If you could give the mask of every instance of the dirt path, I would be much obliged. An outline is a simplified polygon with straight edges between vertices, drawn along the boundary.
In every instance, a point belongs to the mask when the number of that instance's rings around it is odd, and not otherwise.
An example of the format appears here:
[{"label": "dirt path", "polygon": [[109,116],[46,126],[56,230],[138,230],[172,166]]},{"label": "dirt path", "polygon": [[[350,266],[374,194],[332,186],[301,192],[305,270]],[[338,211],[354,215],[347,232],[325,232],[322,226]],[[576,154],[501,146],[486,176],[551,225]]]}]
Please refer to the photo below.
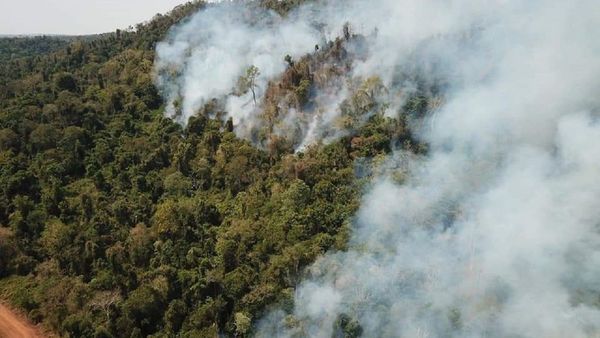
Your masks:
[{"label": "dirt path", "polygon": [[8,308],[0,303],[0,338],[39,338],[44,337],[36,327]]}]

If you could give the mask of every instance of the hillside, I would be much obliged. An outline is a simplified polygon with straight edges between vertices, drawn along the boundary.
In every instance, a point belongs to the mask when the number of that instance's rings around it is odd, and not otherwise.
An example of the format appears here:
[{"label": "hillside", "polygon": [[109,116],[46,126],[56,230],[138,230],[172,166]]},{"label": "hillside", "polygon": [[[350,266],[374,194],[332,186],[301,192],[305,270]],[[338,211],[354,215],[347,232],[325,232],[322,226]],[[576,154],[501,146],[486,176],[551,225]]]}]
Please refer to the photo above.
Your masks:
[{"label": "hillside", "polygon": [[0,36],[0,61],[5,62],[11,59],[15,59],[25,57],[48,54],[64,48],[70,44],[72,39],[69,37],[53,37],[49,36],[31,37],[4,37]]},{"label": "hillside", "polygon": [[[410,147],[410,136],[400,120],[374,115],[354,132],[330,144],[312,146],[296,154],[285,137],[264,147],[235,136],[233,123],[210,114],[193,116],[184,127],[163,116],[163,101],[153,83],[154,47],[174,24],[204,5],[199,2],[186,5],[137,27],[136,32],[119,32],[51,48],[35,43],[36,49],[23,48],[18,57],[3,58],[0,64],[0,157],[1,167],[0,226],[0,295],[58,334],[75,337],[141,336],[156,335],[210,336],[219,333],[242,336],[251,333],[251,325],[270,304],[290,301],[291,291],[300,278],[303,268],[329,249],[344,249],[348,235],[348,224],[357,207],[362,184],[355,174],[359,164],[390,152],[391,139]],[[285,96],[297,95],[294,105],[308,105],[310,100],[299,86],[312,86],[314,79],[305,66],[318,68],[333,62],[352,62],[344,56],[345,45],[360,37],[340,37],[328,47],[288,65],[266,102],[271,105]],[[295,3],[266,1],[261,5],[286,13]],[[367,101],[348,107],[365,112],[375,103]],[[2,43],[19,45],[19,41],[8,39]]]},{"label": "hillside", "polygon": [[60,337],[593,337],[600,335],[599,246],[600,157],[599,42],[591,32],[599,20],[597,1],[554,2],[550,0],[489,2],[420,0],[258,0],[254,1],[190,2],[131,29],[67,41],[39,38],[35,40],[1,39],[0,68],[0,299]]}]

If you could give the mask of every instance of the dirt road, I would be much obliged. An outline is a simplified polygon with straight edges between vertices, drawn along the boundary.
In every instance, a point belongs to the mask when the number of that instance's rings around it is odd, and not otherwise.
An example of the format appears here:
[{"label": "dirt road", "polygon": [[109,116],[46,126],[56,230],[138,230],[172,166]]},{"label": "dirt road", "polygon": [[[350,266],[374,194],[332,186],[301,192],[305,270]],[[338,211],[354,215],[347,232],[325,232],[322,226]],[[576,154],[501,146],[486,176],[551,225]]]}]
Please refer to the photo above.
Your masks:
[{"label": "dirt road", "polygon": [[23,318],[12,311],[4,305],[0,303],[0,338],[39,338],[44,337],[37,328]]}]

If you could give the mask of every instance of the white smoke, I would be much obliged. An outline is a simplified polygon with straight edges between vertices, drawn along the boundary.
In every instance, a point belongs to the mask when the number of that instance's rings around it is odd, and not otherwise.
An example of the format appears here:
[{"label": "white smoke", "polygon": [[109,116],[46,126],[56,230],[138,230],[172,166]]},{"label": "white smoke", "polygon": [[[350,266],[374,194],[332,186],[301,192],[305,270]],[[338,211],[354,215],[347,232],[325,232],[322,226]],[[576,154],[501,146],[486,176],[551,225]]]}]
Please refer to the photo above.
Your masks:
[{"label": "white smoke", "polygon": [[[388,160],[405,171],[408,181],[399,185],[386,175],[375,180],[357,215],[350,251],[328,254],[309,268],[310,276],[296,291],[293,320],[280,311],[274,311],[260,323],[258,336],[299,336],[322,337],[343,336],[339,328],[355,320],[366,337],[600,337],[600,149],[600,126],[597,115],[600,66],[600,41],[596,37],[600,15],[600,4],[595,1],[489,1],[479,4],[472,1],[368,1],[373,10],[384,9],[388,16],[377,16],[380,34],[368,60],[354,70],[384,77],[408,59],[407,55],[425,42],[428,46],[418,55],[424,65],[448,80],[445,103],[418,133],[430,146],[429,155],[419,158],[399,152]],[[352,11],[341,14],[355,26],[365,17]],[[438,44],[426,42],[441,33]]]},{"label": "white smoke", "polygon": [[167,40],[158,44],[156,52],[156,80],[167,101],[167,114],[184,124],[205,104],[213,99],[225,99],[228,113],[235,123],[251,121],[258,112],[254,105],[251,92],[247,92],[241,97],[233,94],[238,80],[250,66],[257,66],[261,74],[257,77],[257,90],[259,98],[263,94],[268,81],[285,70],[284,56],[298,57],[312,50],[321,38],[319,31],[306,21],[284,20],[276,13],[262,9],[253,3],[247,5],[240,2],[226,2],[214,5],[210,5],[193,16],[186,23],[174,28]]},{"label": "white smoke", "polygon": [[[350,95],[349,82],[358,82],[375,75],[382,79],[382,84],[396,89],[385,102],[392,105],[387,112],[396,112],[404,102],[405,96],[397,93],[409,93],[416,85],[407,79],[398,85],[398,74],[392,71],[410,54],[418,43],[451,30],[450,25],[465,26],[455,21],[439,20],[423,29],[412,31],[410,12],[401,10],[393,3],[381,3],[376,7],[365,1],[335,1],[311,1],[283,18],[274,12],[266,10],[253,1],[239,1],[211,4],[171,31],[167,39],[157,45],[155,63],[156,83],[166,100],[166,115],[185,125],[190,117],[198,113],[208,103],[217,98],[226,112],[225,118],[231,117],[236,126],[236,133],[241,137],[252,138],[252,128],[263,124],[261,101],[270,82],[285,72],[287,65],[284,59],[289,54],[294,61],[316,50],[315,46],[323,48],[342,34],[343,27],[349,19],[352,24],[352,31],[369,36],[367,48],[378,51],[365,60],[353,60],[353,69],[315,93],[308,111],[292,110],[282,113],[281,123],[275,127],[275,133],[285,135],[298,128],[302,137],[294,142],[298,150],[321,141],[329,142],[346,133],[337,126],[341,112],[339,106]],[[258,104],[254,104],[252,92],[240,93],[235,88],[249,66],[257,66],[261,73],[257,78],[256,92]],[[428,11],[428,7],[416,7],[422,16]],[[347,49],[360,48],[351,44],[344,45]],[[439,10],[454,10],[443,5]],[[386,18],[382,22],[376,18]]]},{"label": "white smoke", "polygon": [[[261,70],[259,89],[285,70],[284,55],[298,57],[339,34],[347,20],[356,31],[369,36],[369,57],[354,62],[350,78],[379,77],[389,92],[390,116],[397,112],[404,94],[416,86],[409,73],[418,73],[419,81],[443,87],[444,103],[422,123],[414,123],[414,133],[429,146],[428,154],[420,157],[399,150],[388,159],[389,169],[375,179],[356,217],[349,251],[328,254],[309,268],[309,277],[297,288],[292,318],[281,310],[274,310],[259,322],[258,336],[299,336],[322,337],[341,336],[343,329],[371,337],[600,337],[600,125],[598,119],[600,76],[600,4],[595,0],[556,1],[552,0],[401,0],[336,0],[310,3],[284,19],[272,13],[224,4],[199,13],[157,48],[158,83],[171,105],[182,99],[183,122],[211,98],[226,98],[229,116],[253,124],[261,109],[229,93],[246,67],[253,64]],[[339,112],[335,108],[349,93],[344,84],[322,105],[325,113],[306,123],[304,146],[320,138],[319,130],[327,127]],[[393,178],[399,169],[408,179],[400,185]]]}]

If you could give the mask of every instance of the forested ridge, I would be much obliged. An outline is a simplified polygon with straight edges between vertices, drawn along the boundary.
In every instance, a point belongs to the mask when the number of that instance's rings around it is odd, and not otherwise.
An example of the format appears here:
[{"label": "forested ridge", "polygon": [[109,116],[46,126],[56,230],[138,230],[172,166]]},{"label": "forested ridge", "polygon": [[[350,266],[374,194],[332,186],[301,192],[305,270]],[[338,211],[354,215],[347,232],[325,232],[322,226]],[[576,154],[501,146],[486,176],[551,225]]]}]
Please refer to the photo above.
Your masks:
[{"label": "forested ridge", "polygon": [[[403,118],[386,118],[381,111],[370,115],[365,124],[354,123],[378,108],[372,93],[382,88],[376,78],[365,80],[343,104],[343,126],[351,132],[330,144],[316,144],[296,153],[289,140],[272,134],[268,122],[258,135],[260,145],[236,137],[232,120],[221,121],[217,105],[208,104],[183,127],[165,116],[162,98],[153,82],[154,47],[174,25],[206,4],[194,1],[132,29],[62,44],[65,40],[48,40],[48,47],[14,53],[1,48],[0,69],[0,296],[58,335],[73,337],[169,337],[252,336],[252,325],[272,303],[292,307],[294,289],[305,267],[326,251],[345,249],[350,224],[370,172],[394,146],[424,152],[411,136]],[[337,39],[299,60],[289,60],[286,72],[270,85],[263,103],[265,121],[273,120],[274,106],[283,97],[290,97],[289,106],[299,107],[310,104],[311,92],[320,88],[313,75],[324,63],[340,65],[330,72],[343,74],[345,62],[352,62],[344,51],[346,44],[366,37],[341,32]],[[419,114],[429,104],[425,96],[414,96],[405,107],[405,114]],[[264,1],[260,4],[284,14],[300,1]],[[16,38],[0,39],[0,47],[17,44]]]},{"label": "forested ridge", "polygon": [[70,44],[73,39],[72,37],[39,36],[11,37],[4,37],[0,36],[0,61],[5,62],[9,60],[37,55],[44,55],[64,48]]}]

